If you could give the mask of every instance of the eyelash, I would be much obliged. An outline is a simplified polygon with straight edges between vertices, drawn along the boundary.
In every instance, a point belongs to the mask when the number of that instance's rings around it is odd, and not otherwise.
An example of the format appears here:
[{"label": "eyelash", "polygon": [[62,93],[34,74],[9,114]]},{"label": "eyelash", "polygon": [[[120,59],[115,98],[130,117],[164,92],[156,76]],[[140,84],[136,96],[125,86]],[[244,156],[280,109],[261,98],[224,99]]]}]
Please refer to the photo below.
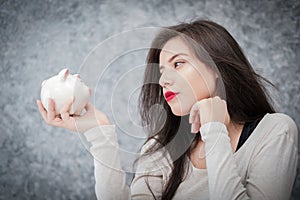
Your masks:
[{"label": "eyelash", "polygon": [[185,62],[183,62],[177,61],[179,62],[174,62],[174,66],[175,68],[179,66],[176,66],[177,63],[179,63],[183,64]]},{"label": "eyelash", "polygon": [[[175,68],[179,67],[175,65],[179,63],[183,64],[186,62],[181,61],[176,61],[178,62],[174,62],[174,68]],[[162,74],[162,72],[160,70],[160,74]]]}]

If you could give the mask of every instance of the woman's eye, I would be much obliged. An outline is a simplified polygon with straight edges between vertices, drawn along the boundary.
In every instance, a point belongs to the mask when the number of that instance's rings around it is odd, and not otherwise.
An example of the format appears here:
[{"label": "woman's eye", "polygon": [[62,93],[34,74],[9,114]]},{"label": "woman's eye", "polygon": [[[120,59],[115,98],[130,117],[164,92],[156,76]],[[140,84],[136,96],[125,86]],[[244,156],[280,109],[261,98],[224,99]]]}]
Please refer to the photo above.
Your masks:
[{"label": "woman's eye", "polygon": [[175,68],[179,66],[185,62],[175,62],[174,64]]}]

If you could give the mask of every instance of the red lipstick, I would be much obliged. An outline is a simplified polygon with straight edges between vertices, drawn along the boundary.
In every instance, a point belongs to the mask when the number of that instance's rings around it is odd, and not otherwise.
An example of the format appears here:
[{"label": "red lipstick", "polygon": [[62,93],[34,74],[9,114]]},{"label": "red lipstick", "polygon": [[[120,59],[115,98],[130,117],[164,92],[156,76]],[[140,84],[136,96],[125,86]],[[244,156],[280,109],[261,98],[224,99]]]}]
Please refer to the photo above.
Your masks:
[{"label": "red lipstick", "polygon": [[175,98],[178,93],[170,92],[172,91],[167,91],[164,95],[167,102],[173,100],[171,99]]}]

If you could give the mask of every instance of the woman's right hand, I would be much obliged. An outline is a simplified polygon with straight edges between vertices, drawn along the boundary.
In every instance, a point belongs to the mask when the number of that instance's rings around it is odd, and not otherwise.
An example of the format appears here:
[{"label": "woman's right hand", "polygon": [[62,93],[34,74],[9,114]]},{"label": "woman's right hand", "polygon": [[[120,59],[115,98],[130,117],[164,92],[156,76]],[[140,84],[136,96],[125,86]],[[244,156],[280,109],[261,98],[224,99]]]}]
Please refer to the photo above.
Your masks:
[{"label": "woman's right hand", "polygon": [[37,104],[40,112],[45,122],[49,125],[60,127],[73,131],[76,131],[82,133],[90,129],[100,125],[109,125],[111,124],[106,114],[95,108],[90,102],[86,105],[85,109],[86,111],[83,115],[79,116],[71,116],[69,115],[69,111],[73,103],[73,99],[66,103],[66,104],[60,111],[60,117],[56,116],[55,105],[55,103],[53,99],[49,99],[49,111],[47,112],[42,103],[41,100],[37,100]]}]

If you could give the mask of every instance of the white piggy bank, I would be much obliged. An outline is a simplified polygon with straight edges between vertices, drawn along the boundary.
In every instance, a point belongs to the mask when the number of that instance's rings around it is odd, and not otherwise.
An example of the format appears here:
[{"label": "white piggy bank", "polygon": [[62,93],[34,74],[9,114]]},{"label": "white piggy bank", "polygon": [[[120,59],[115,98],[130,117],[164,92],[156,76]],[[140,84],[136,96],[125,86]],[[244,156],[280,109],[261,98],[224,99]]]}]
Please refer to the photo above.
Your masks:
[{"label": "white piggy bank", "polygon": [[90,89],[84,84],[78,75],[71,75],[68,69],[64,69],[59,72],[59,74],[48,79],[43,81],[41,91],[41,100],[44,107],[48,112],[48,99],[51,98],[55,101],[55,105],[56,115],[58,115],[63,106],[71,99],[72,99],[74,96],[75,100],[69,112],[71,114],[80,115],[86,105],[89,101],[89,97],[91,93]]}]

